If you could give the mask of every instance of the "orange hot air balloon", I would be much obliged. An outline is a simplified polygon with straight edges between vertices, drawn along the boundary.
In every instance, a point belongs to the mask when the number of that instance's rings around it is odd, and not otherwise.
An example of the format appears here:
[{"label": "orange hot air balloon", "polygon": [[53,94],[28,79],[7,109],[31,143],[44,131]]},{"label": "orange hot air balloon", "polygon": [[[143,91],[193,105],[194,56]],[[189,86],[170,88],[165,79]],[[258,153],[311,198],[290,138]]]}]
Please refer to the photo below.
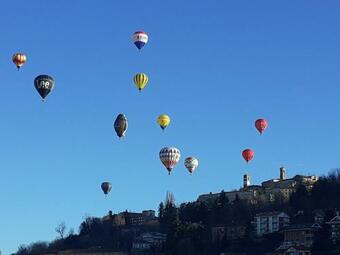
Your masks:
[{"label": "orange hot air balloon", "polygon": [[13,63],[17,66],[18,70],[19,70],[21,66],[23,66],[26,62],[26,55],[25,55],[22,53],[15,53],[12,57],[12,59]]},{"label": "orange hot air balloon", "polygon": [[260,132],[261,136],[263,132],[264,132],[268,125],[268,122],[264,119],[257,119],[255,123],[255,125],[256,129]]},{"label": "orange hot air balloon", "polygon": [[250,149],[245,149],[242,153],[243,158],[245,159],[247,163],[251,160],[253,159],[254,155],[254,151]]}]

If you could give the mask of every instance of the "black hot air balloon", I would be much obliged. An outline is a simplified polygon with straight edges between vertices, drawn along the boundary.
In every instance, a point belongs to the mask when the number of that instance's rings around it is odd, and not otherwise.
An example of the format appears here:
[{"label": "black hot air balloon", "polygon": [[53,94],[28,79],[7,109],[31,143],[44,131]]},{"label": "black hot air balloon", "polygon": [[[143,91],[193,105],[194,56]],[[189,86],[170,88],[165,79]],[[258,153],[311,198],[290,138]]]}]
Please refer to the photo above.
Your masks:
[{"label": "black hot air balloon", "polygon": [[101,185],[101,189],[102,189],[105,195],[106,195],[110,192],[112,188],[112,184],[109,182],[103,182]]},{"label": "black hot air balloon", "polygon": [[53,90],[55,82],[53,78],[51,76],[47,75],[40,75],[35,78],[34,83],[36,89],[42,98],[44,100],[49,93]]},{"label": "black hot air balloon", "polygon": [[116,119],[114,123],[114,128],[116,132],[118,137],[120,138],[125,136],[128,126],[128,122],[126,116],[123,114],[119,114]]}]

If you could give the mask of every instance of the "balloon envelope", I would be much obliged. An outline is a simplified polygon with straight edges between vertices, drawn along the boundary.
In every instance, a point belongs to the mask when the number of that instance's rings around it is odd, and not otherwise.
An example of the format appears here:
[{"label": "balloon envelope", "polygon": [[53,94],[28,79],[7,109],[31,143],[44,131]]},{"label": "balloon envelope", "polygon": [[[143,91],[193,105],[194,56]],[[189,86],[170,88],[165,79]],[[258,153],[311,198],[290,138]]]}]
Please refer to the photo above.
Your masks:
[{"label": "balloon envelope", "polygon": [[25,64],[27,59],[25,54],[21,53],[15,53],[12,57],[13,64],[14,63],[17,67],[18,69]]},{"label": "balloon envelope", "polygon": [[253,159],[254,155],[254,151],[250,149],[245,149],[242,153],[243,158],[245,159],[247,163],[251,160]]},{"label": "balloon envelope", "polygon": [[126,116],[123,114],[119,114],[116,119],[114,123],[114,128],[116,132],[118,137],[120,138],[124,136],[125,136],[128,126],[128,122]]},{"label": "balloon envelope", "polygon": [[139,91],[143,90],[147,84],[148,82],[148,76],[144,73],[139,73],[135,75],[133,79],[135,84]]},{"label": "balloon envelope", "polygon": [[138,31],[133,34],[133,41],[136,47],[140,50],[145,46],[148,41],[148,36],[145,32],[141,31]]},{"label": "balloon envelope", "polygon": [[158,115],[157,122],[163,130],[170,124],[170,120],[171,121],[169,116],[165,114],[163,114],[159,116]]},{"label": "balloon envelope", "polygon": [[180,152],[177,148],[173,147],[165,147],[160,150],[159,155],[161,161],[168,171],[169,175],[172,170],[178,162],[180,160],[180,156],[181,156]]},{"label": "balloon envelope", "polygon": [[264,132],[268,125],[268,122],[264,119],[259,119],[255,121],[255,125],[256,129],[260,132],[261,135]]},{"label": "balloon envelope", "polygon": [[40,75],[35,78],[34,83],[36,89],[42,98],[43,99],[45,99],[48,94],[53,90],[55,82],[53,78],[51,76],[47,75]]},{"label": "balloon envelope", "polygon": [[192,174],[198,166],[199,163],[197,159],[193,157],[187,157],[185,160],[184,164],[187,169],[188,170],[190,174]]},{"label": "balloon envelope", "polygon": [[112,188],[112,184],[109,182],[104,182],[101,184],[101,188],[105,195],[106,195],[110,192]]}]

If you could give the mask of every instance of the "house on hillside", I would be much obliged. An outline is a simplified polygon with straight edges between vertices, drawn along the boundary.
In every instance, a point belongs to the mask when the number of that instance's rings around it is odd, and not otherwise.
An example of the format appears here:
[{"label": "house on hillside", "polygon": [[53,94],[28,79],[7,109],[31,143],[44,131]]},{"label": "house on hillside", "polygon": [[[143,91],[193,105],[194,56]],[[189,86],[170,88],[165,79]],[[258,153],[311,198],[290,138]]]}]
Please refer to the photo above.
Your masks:
[{"label": "house on hillside", "polygon": [[274,212],[268,212],[260,213],[256,214],[256,215],[253,222],[252,223],[254,227],[256,235],[260,237],[266,234],[277,232],[283,228],[288,226],[290,222],[290,218],[286,213],[282,212],[278,212],[272,211]]},{"label": "house on hillside", "polygon": [[339,242],[340,240],[340,213],[338,210],[336,213],[336,216],[332,218],[329,222],[326,222],[326,224],[330,225],[331,237],[332,242],[335,243]]},{"label": "house on hillside", "polygon": [[157,232],[146,232],[137,237],[133,243],[132,250],[133,251],[148,251],[152,249],[159,249],[162,247],[166,240],[166,234],[164,234]]},{"label": "house on hillside", "polygon": [[235,240],[243,238],[246,236],[246,226],[242,225],[235,224],[231,225],[228,226],[224,225],[223,225],[212,227],[212,240],[215,241],[220,241],[225,238],[225,239],[230,240]]}]

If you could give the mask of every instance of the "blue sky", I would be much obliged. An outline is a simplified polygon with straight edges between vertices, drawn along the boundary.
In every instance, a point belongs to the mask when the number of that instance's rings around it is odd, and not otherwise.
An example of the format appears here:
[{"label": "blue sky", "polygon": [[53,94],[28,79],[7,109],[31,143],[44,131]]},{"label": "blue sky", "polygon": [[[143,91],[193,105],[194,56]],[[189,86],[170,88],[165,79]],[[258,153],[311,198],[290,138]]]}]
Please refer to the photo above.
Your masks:
[{"label": "blue sky", "polygon": [[[172,191],[178,203],[195,200],[199,194],[239,188],[242,183],[242,176],[246,171],[252,175],[252,184],[276,177],[280,166],[285,164],[289,177],[298,174],[325,174],[331,169],[340,166],[339,148],[340,44],[340,1],[326,1],[191,1],[96,1],[75,0],[71,1],[18,0],[1,4],[0,13],[1,32],[0,53],[0,250],[6,255],[16,250],[19,244],[42,240],[51,240],[56,237],[55,226],[62,221],[76,230],[85,215],[102,216],[109,211],[156,209],[165,196],[166,191]],[[158,152],[163,146],[175,146],[181,150],[182,158],[170,177],[159,161]],[[33,79],[40,74],[51,74],[56,80],[55,89],[43,104],[33,86]],[[124,113],[130,122],[126,138],[118,140],[113,129],[113,121],[119,113]],[[132,32],[144,29],[149,35],[149,44],[139,53],[131,41]],[[134,86],[131,78],[139,71],[149,75],[149,84],[140,95]],[[182,163],[187,155],[199,158],[200,165],[193,176],[189,176]],[[26,53],[28,62],[18,73],[11,61],[12,54],[18,51]],[[155,122],[160,113],[168,113],[173,120],[164,134]],[[269,127],[263,136],[259,136],[253,122],[260,117],[268,119]],[[240,153],[248,147],[255,149],[255,159],[247,166]],[[106,199],[99,188],[102,181],[111,181],[114,186]]]}]

